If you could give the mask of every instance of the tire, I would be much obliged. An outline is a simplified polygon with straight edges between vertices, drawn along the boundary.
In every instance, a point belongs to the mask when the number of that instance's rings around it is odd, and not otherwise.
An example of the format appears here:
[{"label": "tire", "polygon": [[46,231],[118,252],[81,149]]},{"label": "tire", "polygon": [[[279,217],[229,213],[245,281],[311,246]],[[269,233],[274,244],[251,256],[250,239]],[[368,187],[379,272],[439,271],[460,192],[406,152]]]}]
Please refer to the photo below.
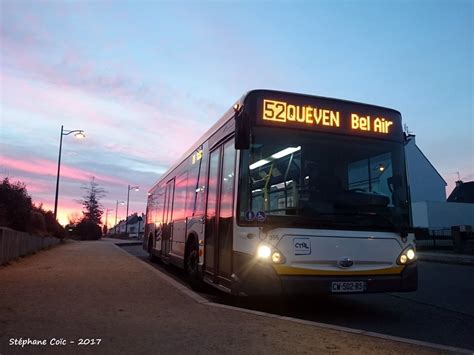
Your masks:
[{"label": "tire", "polygon": [[148,246],[149,260],[152,262],[156,262],[158,260],[156,256],[153,254],[152,249],[152,238],[150,237],[148,242]]},{"label": "tire", "polygon": [[188,281],[192,288],[197,291],[202,290],[203,286],[202,280],[200,278],[198,265],[199,261],[199,251],[197,242],[195,240],[191,240],[189,246],[189,248],[186,259],[186,270]]}]

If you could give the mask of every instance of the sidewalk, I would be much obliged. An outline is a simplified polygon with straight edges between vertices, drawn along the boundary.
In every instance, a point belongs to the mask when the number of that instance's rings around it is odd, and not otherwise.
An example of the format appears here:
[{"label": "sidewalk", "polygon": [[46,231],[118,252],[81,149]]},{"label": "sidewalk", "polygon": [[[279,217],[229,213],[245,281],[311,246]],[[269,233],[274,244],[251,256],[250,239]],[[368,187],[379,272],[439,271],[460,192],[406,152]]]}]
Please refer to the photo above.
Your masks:
[{"label": "sidewalk", "polygon": [[[336,330],[327,329],[290,321],[277,317],[271,318],[220,307],[213,307],[197,302],[168,283],[157,271],[121,250],[110,241],[91,241],[87,242],[72,242],[21,260],[7,267],[0,268],[0,354],[31,353],[73,353],[85,351],[92,353],[117,354],[121,353],[132,354],[168,353],[177,354],[293,354],[297,353],[306,354],[348,353],[355,354],[405,354],[409,353],[426,354],[437,353],[433,349]],[[64,339],[67,345],[31,345],[23,347],[8,345],[12,338],[38,340]],[[99,345],[77,345],[79,339],[102,339]]]}]

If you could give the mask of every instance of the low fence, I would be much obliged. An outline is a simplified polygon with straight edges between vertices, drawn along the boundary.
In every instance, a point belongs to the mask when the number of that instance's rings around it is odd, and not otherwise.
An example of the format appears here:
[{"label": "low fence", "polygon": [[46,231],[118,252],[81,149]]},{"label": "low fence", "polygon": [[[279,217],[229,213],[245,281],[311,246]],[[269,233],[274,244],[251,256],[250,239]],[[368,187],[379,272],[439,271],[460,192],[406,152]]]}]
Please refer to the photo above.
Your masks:
[{"label": "low fence", "polygon": [[474,253],[474,234],[471,226],[455,226],[450,229],[440,229],[436,230],[420,229],[415,229],[415,235],[417,242],[417,248],[423,250],[431,250],[435,249],[442,250],[449,250],[461,253]]},{"label": "low fence", "polygon": [[453,238],[451,229],[427,230],[419,230],[415,232],[417,243],[417,248],[422,249],[443,249],[452,250],[453,246]]},{"label": "low fence", "polygon": [[24,256],[60,243],[60,239],[53,237],[44,237],[34,236],[27,233],[17,231],[7,228],[0,227],[0,265],[2,265],[17,259],[22,256]]}]

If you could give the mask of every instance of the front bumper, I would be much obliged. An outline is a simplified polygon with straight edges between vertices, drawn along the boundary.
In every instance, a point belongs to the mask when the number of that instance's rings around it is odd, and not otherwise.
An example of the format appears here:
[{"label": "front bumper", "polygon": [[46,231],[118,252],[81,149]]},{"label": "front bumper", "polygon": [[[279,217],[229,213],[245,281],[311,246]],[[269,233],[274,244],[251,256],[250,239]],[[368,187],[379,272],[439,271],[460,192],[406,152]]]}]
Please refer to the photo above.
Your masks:
[{"label": "front bumper", "polygon": [[403,271],[398,275],[353,276],[281,276],[282,292],[287,295],[327,294],[331,292],[331,286],[334,281],[364,281],[366,286],[364,293],[389,292],[409,292],[417,290],[418,276],[417,265],[416,264],[407,265]]},{"label": "front bumper", "polygon": [[248,295],[276,295],[281,294],[290,296],[293,295],[330,294],[332,282],[337,281],[364,281],[366,286],[364,293],[389,292],[411,292],[417,290],[418,280],[418,275],[417,264],[414,263],[406,266],[400,274],[389,275],[357,276],[305,276],[293,275],[289,276],[283,275],[277,275],[272,267],[268,265],[255,265],[252,271],[246,274],[245,277],[240,277],[238,283],[235,287],[238,292]]}]

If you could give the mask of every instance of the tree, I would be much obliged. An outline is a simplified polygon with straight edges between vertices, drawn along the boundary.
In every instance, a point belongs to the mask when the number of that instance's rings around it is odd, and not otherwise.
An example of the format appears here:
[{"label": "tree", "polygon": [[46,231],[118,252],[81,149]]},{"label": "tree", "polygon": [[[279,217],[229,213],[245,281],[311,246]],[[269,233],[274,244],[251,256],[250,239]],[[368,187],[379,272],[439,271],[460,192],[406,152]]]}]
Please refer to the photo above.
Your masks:
[{"label": "tree", "polygon": [[100,225],[101,223],[101,217],[104,211],[102,206],[98,201],[105,196],[106,192],[103,188],[100,188],[94,177],[92,177],[89,185],[81,188],[87,192],[79,202],[83,205],[83,210],[82,212],[83,216],[80,222],[76,226],[74,233],[78,235],[82,240],[99,239],[102,233]]},{"label": "tree", "polygon": [[92,177],[89,186],[82,187],[86,192],[83,198],[80,202],[83,206],[83,220],[87,220],[97,225],[101,225],[101,217],[104,212],[102,206],[99,202],[101,198],[105,197],[106,191],[102,188],[100,188],[94,177]]}]

